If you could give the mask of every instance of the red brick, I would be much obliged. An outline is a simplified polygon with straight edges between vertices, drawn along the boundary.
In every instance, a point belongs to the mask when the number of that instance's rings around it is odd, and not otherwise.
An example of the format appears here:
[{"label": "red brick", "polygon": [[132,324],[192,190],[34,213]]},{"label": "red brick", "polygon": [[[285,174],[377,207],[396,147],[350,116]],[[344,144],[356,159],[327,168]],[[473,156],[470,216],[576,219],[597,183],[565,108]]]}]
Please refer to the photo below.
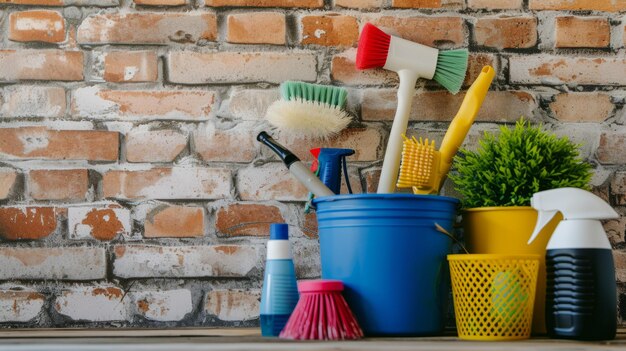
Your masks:
[{"label": "red brick", "polygon": [[428,17],[422,16],[408,17],[386,16],[371,15],[363,18],[377,26],[391,29],[397,33],[397,35],[405,39],[429,46],[435,47],[442,45],[458,47],[463,46],[465,42],[465,38],[467,33],[463,18],[459,17]]},{"label": "red brick", "polygon": [[532,56],[513,56],[509,58],[509,71],[511,83],[526,84],[558,85],[566,83],[573,83],[589,85],[626,85],[626,59],[615,57],[571,57],[544,55],[534,55]]},{"label": "red brick", "polygon": [[214,91],[198,90],[160,90],[156,91],[136,90],[115,90],[101,89],[96,86],[76,89],[72,95],[72,102],[71,109],[73,115],[84,118],[111,119],[145,119],[156,120],[160,119],[175,120],[204,120],[210,118],[216,103],[216,95]]},{"label": "red brick", "polygon": [[238,13],[228,15],[227,20],[228,25],[227,32],[227,41],[232,43],[255,44],[266,44],[285,45],[286,35],[286,23],[285,14],[278,12],[255,12],[253,13]]},{"label": "red brick", "polygon": [[613,247],[619,244],[624,242],[626,239],[626,217],[621,217],[618,219],[614,219],[603,221],[603,225],[609,239]]},{"label": "red brick", "polygon": [[619,0],[545,0],[529,0],[529,9],[534,10],[591,10],[613,12],[623,11],[626,10],[626,2]]},{"label": "red brick", "polygon": [[0,50],[0,81],[39,80],[78,81],[83,80],[83,53],[78,51],[44,50]]},{"label": "red brick", "polygon": [[206,245],[184,246],[162,246],[138,244],[128,245],[118,245],[113,248],[114,257],[113,266],[113,274],[118,277],[127,278],[169,277],[179,279],[187,277],[193,278],[202,277],[244,277],[250,274],[256,269],[261,269],[261,245]]},{"label": "red brick", "polygon": [[104,59],[104,80],[111,82],[152,82],[157,81],[158,75],[158,58],[155,51],[113,51],[105,54]]},{"label": "red brick", "polygon": [[593,122],[597,123],[602,122],[610,116],[615,107],[611,101],[611,96],[605,93],[597,92],[586,93],[583,92],[579,93],[563,93],[556,95],[554,102],[550,103],[550,108],[558,120],[565,122]]},{"label": "red brick", "polygon": [[0,104],[0,113],[6,117],[61,117],[65,116],[66,110],[66,96],[65,89],[61,87],[38,86],[24,85],[16,85],[5,88],[4,93],[4,104]]},{"label": "red brick", "polygon": [[[303,224],[301,229],[304,235],[309,238],[314,239],[319,239],[318,230],[318,225],[316,213],[313,211],[302,215],[303,219]],[[376,189],[373,190],[376,192]]]},{"label": "red brick", "polygon": [[0,0],[0,4],[4,3],[6,4],[27,5],[34,5],[55,6],[61,6],[65,5],[63,0]]},{"label": "red brick", "polygon": [[260,308],[260,291],[257,290],[251,291],[231,290],[217,289],[207,293],[205,306],[204,308],[206,313],[222,321],[243,321],[258,319],[258,312]]},{"label": "red brick", "polygon": [[331,67],[331,77],[333,81],[351,85],[390,85],[397,84],[398,80],[398,75],[395,73],[381,68],[362,70],[357,70],[355,66],[356,50],[353,48],[333,57]]},{"label": "red brick", "polygon": [[[370,161],[374,161],[378,159],[378,150],[380,150],[383,136],[379,130],[372,128],[346,128],[335,137],[325,142],[323,147],[338,148],[350,148],[355,150],[355,154],[348,157],[348,162]],[[313,157],[309,150],[319,146],[319,140],[303,138],[287,138],[285,141],[279,138],[281,143],[290,149],[293,153],[297,155],[305,162],[313,161]]]},{"label": "red brick", "polygon": [[442,5],[442,0],[392,0],[392,7],[401,8],[440,8]]},{"label": "red brick", "polygon": [[100,247],[0,247],[0,280],[30,280],[34,279],[51,281],[58,280],[68,280],[72,281],[83,280],[97,280],[106,278],[107,262],[105,249]]},{"label": "red brick", "polygon": [[[533,110],[537,108],[537,102],[532,94],[524,91],[490,91],[487,96],[477,116],[477,121],[503,122],[514,122],[521,116],[532,116]],[[423,121],[450,121],[456,115],[465,95],[464,91],[454,96],[446,91],[420,91],[414,95],[410,116],[410,120]],[[393,120],[397,104],[397,89],[369,89],[364,91],[361,109],[363,121],[389,121]]]},{"label": "red brick", "polygon": [[379,168],[374,168],[376,169],[371,169],[363,171],[364,179],[365,179],[366,189],[365,189],[367,193],[376,193],[380,177],[381,169]]},{"label": "red brick", "polygon": [[384,0],[335,0],[334,2],[335,6],[349,8],[366,9],[375,8],[379,8],[383,6]]},{"label": "red brick", "polygon": [[123,14],[115,13],[91,15],[84,20],[78,29],[78,42],[82,44],[167,44],[171,42],[184,43],[193,43],[199,40],[215,40],[217,35],[217,22],[215,13],[156,13],[142,12],[140,13],[127,13]]},{"label": "red brick", "polygon": [[604,48],[609,46],[610,40],[610,26],[607,18],[603,17],[587,17],[565,16],[556,17],[556,47],[561,48],[576,47]]},{"label": "red brick", "polygon": [[622,206],[626,205],[626,172],[621,172],[617,171],[619,172],[615,172],[611,180],[610,188],[611,190],[612,201],[611,201],[613,205]]},{"label": "red brick", "polygon": [[[269,231],[270,223],[283,223],[285,220],[278,207],[271,205],[254,204],[244,203],[234,203],[219,208],[216,214],[216,221],[215,226],[219,236],[233,237],[246,236],[269,236]],[[265,223],[255,223],[257,222],[267,222]]]},{"label": "red brick", "polygon": [[267,82],[278,83],[288,80],[314,81],[317,77],[317,61],[314,53],[306,52],[209,52],[173,51],[168,54],[167,65],[168,81],[172,83],[189,84],[222,83],[238,83]]},{"label": "red brick", "polygon": [[294,201],[305,201],[307,198],[308,191],[298,180],[289,173],[282,163],[270,163],[262,167],[250,168],[243,168],[238,171],[236,184],[239,195],[242,200],[251,200],[255,201],[259,200]]},{"label": "red brick", "polygon": [[479,18],[475,26],[475,38],[478,45],[497,48],[501,49],[506,48],[529,48],[535,46],[537,42],[537,20],[533,17],[506,17],[487,17]]},{"label": "red brick", "polygon": [[[462,86],[469,87],[481,73],[484,66],[488,65],[493,67],[497,73],[499,68],[498,62],[496,58],[493,54],[481,53],[471,53],[468,58],[468,66],[466,76]],[[497,81],[497,77],[493,79]]]},{"label": "red brick", "polygon": [[173,168],[156,168],[144,171],[110,171],[105,173],[103,177],[103,192],[105,197],[110,198],[133,199],[218,199],[230,196],[231,182],[230,170],[218,168],[191,168],[175,167]]},{"label": "red brick", "polygon": [[16,170],[8,168],[0,168],[0,200],[4,200],[8,198],[12,193],[17,180],[18,174]]},{"label": "red brick", "polygon": [[621,250],[613,250],[613,256],[615,264],[616,275],[616,279],[618,283],[625,283],[626,281],[626,252],[622,252]]},{"label": "red brick", "polygon": [[88,169],[73,169],[69,170],[30,170],[27,185],[29,191],[29,195],[36,200],[63,200],[70,201],[87,200],[87,196],[89,189]]},{"label": "red brick", "polygon": [[10,25],[9,34],[9,39],[14,41],[27,42],[33,41],[55,43],[63,42],[65,39],[65,21],[62,15],[58,11],[38,10],[33,11],[13,12],[9,18]]},{"label": "red brick", "polygon": [[138,130],[129,132],[126,136],[126,158],[128,162],[171,162],[184,150],[187,145],[187,137],[183,134],[174,130],[163,130],[143,131]]},{"label": "red brick", "polygon": [[131,236],[131,224],[130,211],[122,208],[115,208],[113,204],[108,208],[91,207],[85,206],[68,208],[68,222],[69,238],[79,240],[92,238],[102,241],[108,241],[113,240],[120,235]]},{"label": "red brick", "polygon": [[286,7],[309,8],[318,8],[323,6],[323,0],[204,0],[205,6],[220,7]]},{"label": "red brick", "polygon": [[133,0],[135,4],[139,5],[152,6],[179,6],[184,5],[186,4],[186,0]]},{"label": "red brick", "polygon": [[205,127],[199,127],[194,131],[193,144],[196,152],[200,155],[203,160],[211,162],[250,162],[256,157],[259,144],[255,138],[258,132],[249,125],[241,124],[231,129],[225,130],[218,130],[212,124]]},{"label": "red brick", "polygon": [[69,160],[114,161],[118,159],[119,136],[118,132],[100,131],[66,130],[53,130],[42,127],[21,127],[19,128],[8,128],[0,129],[0,152],[3,159],[36,159]]},{"label": "red brick", "polygon": [[0,315],[0,322],[29,322],[39,315],[44,305],[46,299],[44,295],[32,290],[25,290],[21,287],[18,288],[21,290],[0,290],[0,311],[3,311]]},{"label": "red brick", "polygon": [[144,236],[148,238],[173,237],[183,238],[184,237],[203,237],[205,230],[205,216],[203,207],[191,207],[167,205],[163,205],[155,208],[148,213],[144,225]]},{"label": "red brick", "polygon": [[626,130],[621,130],[619,131],[603,132],[600,137],[600,141],[596,155],[599,162],[603,164],[622,164],[626,163],[626,141]]},{"label": "red brick", "polygon": [[474,9],[521,9],[523,4],[523,0],[468,0],[468,7]]},{"label": "red brick", "polygon": [[334,13],[322,15],[308,15],[301,18],[302,38],[300,43],[306,45],[311,44],[325,46],[344,46],[351,47],[356,45],[359,35],[359,26],[356,18],[352,16],[347,16]]},{"label": "red brick", "polygon": [[50,235],[56,230],[57,226],[56,210],[52,207],[0,207],[0,236],[4,240],[35,240],[44,238]]}]

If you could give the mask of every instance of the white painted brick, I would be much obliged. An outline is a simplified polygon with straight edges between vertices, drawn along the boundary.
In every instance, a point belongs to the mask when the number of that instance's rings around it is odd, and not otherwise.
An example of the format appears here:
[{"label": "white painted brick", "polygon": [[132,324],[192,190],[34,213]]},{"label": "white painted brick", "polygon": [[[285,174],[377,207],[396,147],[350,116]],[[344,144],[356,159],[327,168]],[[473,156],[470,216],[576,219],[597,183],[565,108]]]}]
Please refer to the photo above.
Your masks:
[{"label": "white painted brick", "polygon": [[76,89],[72,94],[71,112],[73,116],[92,119],[155,120],[206,120],[213,116],[212,111],[216,103],[216,95],[215,91],[195,90],[162,90],[158,91],[144,90],[116,90],[104,89],[98,86],[91,86]]},{"label": "white painted brick", "polygon": [[21,291],[9,290],[0,290],[0,322],[28,322],[35,318],[41,311],[45,301],[45,296],[35,291],[19,290]]},{"label": "white painted brick", "polygon": [[265,118],[266,112],[269,105],[280,98],[280,94],[278,89],[246,89],[236,88],[231,91],[229,100],[225,101],[219,114],[227,117],[245,120],[261,120]]},{"label": "white painted brick", "polygon": [[106,321],[123,321],[129,318],[128,308],[129,298],[124,296],[124,291],[117,287],[101,286],[96,287],[79,287],[64,291],[55,301],[54,307],[57,312],[74,320],[82,320],[95,322]]},{"label": "white painted brick", "polygon": [[94,247],[70,247],[48,248],[22,248],[0,247],[0,279],[38,279],[61,280],[87,280],[104,279],[106,275],[106,258],[104,248]]},{"label": "white painted brick", "polygon": [[317,64],[315,54],[308,52],[291,52],[287,53],[275,52],[214,52],[204,53],[188,51],[174,51],[169,53],[166,62],[168,72],[168,80],[172,83],[189,84],[263,82],[278,83],[288,80],[314,81],[317,75],[316,68]]},{"label": "white painted brick", "polygon": [[169,247],[135,244],[137,245],[116,245],[114,251],[115,256],[113,266],[114,275],[124,278],[171,277],[179,278],[186,277],[242,277],[248,275],[256,267],[260,266],[261,260],[260,247],[247,245],[236,246],[232,245],[210,246],[185,246]]},{"label": "white painted brick", "polygon": [[65,115],[66,103],[65,90],[61,87],[25,86],[11,86],[4,89],[4,104],[0,103],[0,115],[7,117],[61,117]]},{"label": "white painted brick", "polygon": [[114,238],[118,235],[131,235],[131,221],[129,209],[115,208],[79,207],[70,207],[68,210],[68,225],[69,237],[72,239],[87,239],[94,238],[102,240],[110,240]]},{"label": "white painted brick", "polygon": [[178,289],[176,290],[138,291],[130,293],[132,297],[136,311],[140,315],[150,320],[163,322],[168,321],[178,321],[182,319],[193,310],[191,292],[186,289]]},{"label": "white painted brick", "polygon": [[229,197],[232,183],[230,170],[221,168],[187,167],[174,167],[170,168],[158,168],[142,171],[110,171],[104,174],[103,181],[103,195],[108,198],[131,199],[145,198],[154,199],[212,199]]},{"label": "white painted brick", "polygon": [[305,201],[307,198],[308,191],[288,170],[283,163],[271,163],[260,167],[240,169],[237,175],[237,188],[242,200],[267,200],[290,201]]},{"label": "white painted brick", "polygon": [[260,290],[254,290],[247,291],[237,290],[213,290],[207,293],[205,307],[205,312],[209,315],[215,316],[218,319],[224,321],[242,321],[251,320],[259,318],[260,302]]},{"label": "white painted brick", "polygon": [[533,56],[513,56],[509,58],[510,76],[511,83],[530,84],[558,85],[566,83],[592,85],[626,85],[626,59],[614,57],[573,57],[546,55],[537,55]]}]

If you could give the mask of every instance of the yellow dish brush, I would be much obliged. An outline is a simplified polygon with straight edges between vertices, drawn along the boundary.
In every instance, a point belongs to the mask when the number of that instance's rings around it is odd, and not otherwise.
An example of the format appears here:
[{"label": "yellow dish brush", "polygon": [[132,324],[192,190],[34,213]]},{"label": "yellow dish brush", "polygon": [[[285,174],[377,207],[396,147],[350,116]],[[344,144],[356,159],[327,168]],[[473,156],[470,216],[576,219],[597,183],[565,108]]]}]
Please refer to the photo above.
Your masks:
[{"label": "yellow dish brush", "polygon": [[404,136],[400,173],[397,184],[397,188],[412,188],[415,194],[437,194],[450,168],[452,160],[465,138],[486,96],[489,87],[495,75],[494,69],[490,66],[484,66],[480,74],[471,86],[466,95],[457,114],[452,121],[444,137],[439,151],[436,151],[434,141],[409,139]]},{"label": "yellow dish brush", "polygon": [[396,185],[397,188],[413,188],[414,194],[430,194],[438,192],[441,178],[437,176],[439,174],[440,156],[440,152],[435,150],[435,141],[421,138],[418,140],[414,137],[410,139],[403,135],[404,140],[401,160],[401,164],[398,181]]}]

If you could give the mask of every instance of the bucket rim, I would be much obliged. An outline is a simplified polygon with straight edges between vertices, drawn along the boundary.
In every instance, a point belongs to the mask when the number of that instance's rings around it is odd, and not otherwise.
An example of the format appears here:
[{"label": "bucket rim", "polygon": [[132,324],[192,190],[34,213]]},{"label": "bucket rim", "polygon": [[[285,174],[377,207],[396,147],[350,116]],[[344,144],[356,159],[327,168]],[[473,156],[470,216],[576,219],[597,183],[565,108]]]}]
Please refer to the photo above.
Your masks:
[{"label": "bucket rim", "polygon": [[534,211],[536,212],[537,210],[530,206],[490,206],[488,207],[481,207],[465,208],[460,211],[465,212],[486,212],[493,211],[491,212],[500,211]]},{"label": "bucket rim", "polygon": [[519,260],[535,260],[539,261],[542,255],[536,254],[447,254],[447,261],[473,261],[496,260],[508,259]]},{"label": "bucket rim", "polygon": [[322,202],[330,202],[346,200],[371,199],[404,199],[408,200],[423,199],[434,201],[440,201],[449,202],[455,204],[459,204],[460,200],[456,198],[446,196],[438,195],[405,194],[392,193],[388,194],[366,193],[368,194],[344,194],[320,197],[312,199],[313,205]]}]

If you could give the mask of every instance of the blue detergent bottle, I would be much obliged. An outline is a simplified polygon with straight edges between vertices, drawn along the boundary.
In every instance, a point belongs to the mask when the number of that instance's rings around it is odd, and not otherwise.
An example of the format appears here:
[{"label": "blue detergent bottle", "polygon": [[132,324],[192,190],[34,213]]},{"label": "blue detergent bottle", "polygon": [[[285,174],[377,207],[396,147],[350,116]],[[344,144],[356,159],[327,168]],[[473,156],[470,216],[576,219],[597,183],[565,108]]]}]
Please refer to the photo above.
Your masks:
[{"label": "blue detergent bottle", "polygon": [[278,336],[281,331],[287,322],[299,299],[295,270],[290,245],[288,238],[288,225],[281,223],[270,225],[270,239],[267,246],[267,255],[262,292],[260,310],[260,319],[262,336]]}]

